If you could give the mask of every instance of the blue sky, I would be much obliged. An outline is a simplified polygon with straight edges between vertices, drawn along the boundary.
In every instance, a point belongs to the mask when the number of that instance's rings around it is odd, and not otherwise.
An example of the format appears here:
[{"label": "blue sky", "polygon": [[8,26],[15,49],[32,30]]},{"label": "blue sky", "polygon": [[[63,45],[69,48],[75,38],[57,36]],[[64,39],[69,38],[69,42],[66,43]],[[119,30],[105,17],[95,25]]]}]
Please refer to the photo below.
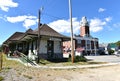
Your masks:
[{"label": "blue sky", "polygon": [[[1,44],[9,37],[14,33],[17,31],[21,32],[25,32],[26,30],[30,28],[35,29],[37,28],[37,25],[38,9],[40,9],[42,6],[43,8],[41,16],[41,23],[45,23],[60,33],[66,35],[70,36],[70,32],[69,15],[68,0],[25,0],[0,0],[0,44]],[[80,28],[79,24],[83,16],[86,16],[89,22],[90,26],[90,32],[93,37],[95,37],[99,38],[99,42],[102,43],[116,42],[116,41],[120,40],[120,33],[119,35],[120,29],[120,10],[119,6],[120,0],[72,0],[73,24],[74,35],[75,34],[79,34],[80,32]]]}]

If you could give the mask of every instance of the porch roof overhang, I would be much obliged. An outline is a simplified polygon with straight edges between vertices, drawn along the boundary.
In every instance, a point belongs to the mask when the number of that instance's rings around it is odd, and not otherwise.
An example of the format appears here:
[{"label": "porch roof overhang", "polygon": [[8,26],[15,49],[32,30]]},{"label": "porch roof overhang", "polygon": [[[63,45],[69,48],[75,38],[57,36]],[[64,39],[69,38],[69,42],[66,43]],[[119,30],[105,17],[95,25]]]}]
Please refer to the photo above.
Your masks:
[{"label": "porch roof overhang", "polygon": [[62,42],[63,41],[70,41],[70,37],[60,37],[47,35],[42,35],[39,37],[44,38],[45,38],[45,37],[50,39],[48,40],[58,40],[58,42],[60,38]]},{"label": "porch roof overhang", "polygon": [[10,40],[3,43],[4,44],[8,44],[6,45],[13,43],[21,43],[21,41],[15,40]]},{"label": "porch roof overhang", "polygon": [[[31,29],[25,32],[26,33],[22,32],[15,32],[11,37],[7,39],[4,43],[8,44],[11,43],[15,43],[26,42],[32,40],[37,40],[38,39],[38,29],[36,30],[31,30]],[[40,28],[40,32],[39,33],[40,33],[40,37],[45,37],[43,36],[49,37],[58,38],[62,40],[63,41],[69,41],[70,39],[70,37],[66,36],[63,35],[57,32],[53,29],[47,25],[45,24],[43,24],[43,25],[38,28]]]},{"label": "porch roof overhang", "polygon": [[34,40],[32,39],[39,37],[36,35],[30,34],[26,34],[19,40],[23,41]]}]

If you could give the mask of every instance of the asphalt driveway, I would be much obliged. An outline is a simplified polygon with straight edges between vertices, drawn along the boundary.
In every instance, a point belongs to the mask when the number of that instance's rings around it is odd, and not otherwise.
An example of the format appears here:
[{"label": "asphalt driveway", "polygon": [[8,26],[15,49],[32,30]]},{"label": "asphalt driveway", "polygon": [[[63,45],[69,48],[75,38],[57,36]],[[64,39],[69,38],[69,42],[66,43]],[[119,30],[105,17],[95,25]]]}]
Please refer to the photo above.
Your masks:
[{"label": "asphalt driveway", "polygon": [[114,55],[103,55],[99,56],[85,56],[86,58],[92,61],[101,62],[107,62],[112,63],[116,63],[120,62],[120,57],[118,57]]}]

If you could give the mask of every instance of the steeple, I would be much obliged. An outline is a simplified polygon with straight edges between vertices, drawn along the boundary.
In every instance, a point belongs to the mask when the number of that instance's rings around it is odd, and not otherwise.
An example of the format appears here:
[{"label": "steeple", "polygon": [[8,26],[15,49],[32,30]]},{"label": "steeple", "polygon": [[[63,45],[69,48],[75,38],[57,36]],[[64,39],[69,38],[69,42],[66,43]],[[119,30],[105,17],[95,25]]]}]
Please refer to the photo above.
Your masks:
[{"label": "steeple", "polygon": [[89,29],[89,24],[86,17],[85,16],[81,18],[83,19],[80,21],[80,36],[84,36],[82,37],[86,36],[89,37],[90,36]]},{"label": "steeple", "polygon": [[89,26],[88,22],[86,17],[85,16],[81,18],[83,19],[80,21],[80,26]]}]

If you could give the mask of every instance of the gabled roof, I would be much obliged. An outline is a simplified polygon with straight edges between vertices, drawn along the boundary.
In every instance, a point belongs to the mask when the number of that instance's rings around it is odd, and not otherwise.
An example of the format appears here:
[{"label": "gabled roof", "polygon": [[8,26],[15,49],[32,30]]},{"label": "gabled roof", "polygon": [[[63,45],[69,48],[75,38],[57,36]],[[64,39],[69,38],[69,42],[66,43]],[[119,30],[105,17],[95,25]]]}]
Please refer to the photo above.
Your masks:
[{"label": "gabled roof", "polygon": [[[46,24],[42,24],[44,25],[40,26],[40,35],[47,36],[58,37],[62,38],[60,37],[65,38],[70,38],[68,37],[63,35],[57,32],[53,29],[47,25]],[[34,30],[35,31],[28,33],[31,34],[37,35],[38,33],[38,29]]]},{"label": "gabled roof", "polygon": [[6,43],[12,41],[19,41],[22,37],[24,34],[23,32],[16,32],[3,43]]},{"label": "gabled roof", "polygon": [[[29,29],[24,33],[22,32],[16,32],[3,43],[7,43],[15,41],[16,43],[16,41],[20,42],[18,41],[23,41],[25,37],[28,37],[29,39],[29,36],[33,38],[33,37],[37,37],[38,35],[38,29],[35,30]],[[65,36],[57,32],[53,29],[47,25],[46,24],[42,24],[44,25],[41,25],[39,29],[40,29],[40,35],[43,36],[49,36],[53,37],[62,38],[66,40],[66,39],[70,39],[70,37]]]},{"label": "gabled roof", "polygon": [[25,33],[30,33],[34,31],[32,29],[28,29]]}]

